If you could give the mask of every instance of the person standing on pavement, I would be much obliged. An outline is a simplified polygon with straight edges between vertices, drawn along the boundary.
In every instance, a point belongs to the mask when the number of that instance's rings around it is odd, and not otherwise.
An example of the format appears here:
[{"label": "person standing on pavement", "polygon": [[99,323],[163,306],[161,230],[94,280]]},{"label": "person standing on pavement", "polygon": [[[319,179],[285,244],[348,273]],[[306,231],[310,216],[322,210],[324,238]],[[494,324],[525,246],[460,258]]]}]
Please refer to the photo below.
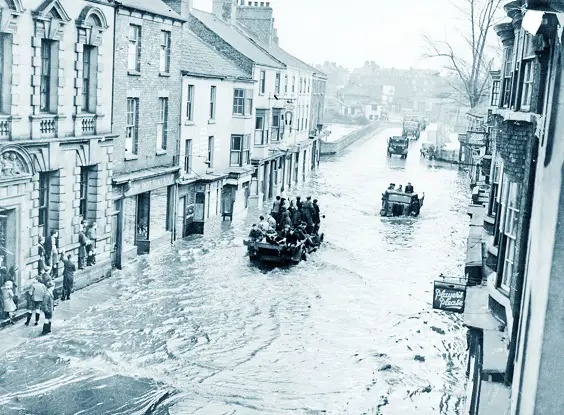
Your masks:
[{"label": "person standing on pavement", "polygon": [[17,309],[16,305],[14,301],[13,282],[11,281],[6,281],[2,289],[3,311],[6,313],[9,320],[9,324],[15,324],[13,320],[13,314]]},{"label": "person standing on pavement", "polygon": [[78,269],[81,270],[85,268],[85,264],[87,252],[87,246],[92,243],[88,239],[85,234],[84,220],[80,225],[78,236],[80,247],[79,245],[78,252]]},{"label": "person standing on pavement", "polygon": [[42,335],[45,335],[51,333],[51,322],[53,314],[54,308],[54,297],[53,293],[54,287],[54,283],[50,282],[47,287],[41,304],[41,308],[44,313],[45,317],[45,321],[43,326]]},{"label": "person standing on pavement", "polygon": [[37,244],[39,258],[38,265],[38,270],[39,274],[43,273],[45,270],[47,266],[46,261],[46,251],[44,246],[45,242],[45,238],[42,236],[39,237],[38,246]]},{"label": "person standing on pavement", "polygon": [[66,260],[64,257],[62,261],[64,265],[63,276],[63,291],[61,301],[70,300],[70,295],[73,289],[74,281],[74,272],[76,271],[76,267],[72,260],[72,254],[68,254]]},{"label": "person standing on pavement", "polygon": [[30,288],[29,294],[31,302],[31,306],[28,306],[28,313],[27,320],[25,324],[29,325],[30,320],[33,313],[35,310],[35,326],[37,326],[40,318],[41,312],[41,306],[47,289],[45,285],[40,281],[40,277],[37,277],[35,281],[32,284]]},{"label": "person standing on pavement", "polygon": [[96,254],[95,250],[96,244],[96,233],[97,225],[95,221],[91,221],[86,230],[86,238],[91,242],[87,247],[87,255],[86,266],[93,266],[96,262]]}]

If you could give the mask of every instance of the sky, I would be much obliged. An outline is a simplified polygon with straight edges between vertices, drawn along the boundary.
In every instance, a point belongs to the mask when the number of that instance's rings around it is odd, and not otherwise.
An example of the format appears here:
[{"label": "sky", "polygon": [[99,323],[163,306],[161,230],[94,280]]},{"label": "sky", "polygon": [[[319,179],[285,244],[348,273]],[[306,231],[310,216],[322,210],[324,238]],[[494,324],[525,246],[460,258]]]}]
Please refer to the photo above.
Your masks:
[{"label": "sky", "polygon": [[[350,69],[363,66],[365,61],[374,61],[381,66],[400,68],[440,68],[440,61],[422,57],[427,50],[423,40],[425,34],[436,40],[447,39],[456,44],[461,44],[459,33],[467,24],[449,0],[398,0],[394,1],[374,0],[269,0],[274,11],[275,26],[278,30],[280,46],[302,60],[310,64],[322,63],[327,60],[336,62]],[[193,0],[195,8],[211,12],[213,0]]]}]

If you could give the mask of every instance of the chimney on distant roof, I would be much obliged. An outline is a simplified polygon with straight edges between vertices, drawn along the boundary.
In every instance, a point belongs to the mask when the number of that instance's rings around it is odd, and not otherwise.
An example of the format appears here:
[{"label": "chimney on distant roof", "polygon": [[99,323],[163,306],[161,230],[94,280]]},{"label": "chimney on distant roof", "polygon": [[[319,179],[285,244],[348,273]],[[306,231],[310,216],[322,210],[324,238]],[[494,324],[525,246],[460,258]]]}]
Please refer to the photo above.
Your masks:
[{"label": "chimney on distant roof", "polygon": [[187,19],[188,18],[193,7],[193,0],[163,0],[163,2],[167,4],[171,9],[177,13],[182,17]]},{"label": "chimney on distant roof", "polygon": [[212,11],[215,16],[222,20],[231,25],[235,25],[237,18],[237,0],[213,0],[213,7]]},{"label": "chimney on distant roof", "polygon": [[273,10],[270,5],[270,1],[248,1],[246,6],[244,5],[237,7],[237,21],[250,29],[255,33],[256,33],[260,40],[269,45],[273,43],[278,43],[278,39],[277,34],[274,28]]},{"label": "chimney on distant roof", "polygon": [[279,44],[279,40],[277,32],[277,29],[275,28],[274,27],[273,32],[272,41],[276,44],[278,45]]}]

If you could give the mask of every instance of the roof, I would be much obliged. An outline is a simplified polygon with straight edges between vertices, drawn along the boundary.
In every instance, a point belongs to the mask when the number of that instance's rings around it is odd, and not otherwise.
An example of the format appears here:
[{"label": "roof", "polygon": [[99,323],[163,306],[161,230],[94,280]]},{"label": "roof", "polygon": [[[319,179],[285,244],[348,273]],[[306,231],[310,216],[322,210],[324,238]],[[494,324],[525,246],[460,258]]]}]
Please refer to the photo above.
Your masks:
[{"label": "roof", "polygon": [[254,62],[261,65],[277,68],[284,69],[284,65],[262,50],[240,31],[236,28],[227,24],[209,13],[196,9],[192,9],[192,16],[194,17],[238,51]]},{"label": "roof", "polygon": [[204,75],[210,77],[223,77],[248,81],[252,81],[251,75],[247,74],[232,62],[218,53],[212,48],[199,39],[194,33],[187,31],[182,50],[182,57],[181,68],[183,73],[195,75]]},{"label": "roof", "polygon": [[177,20],[186,21],[182,17],[161,0],[118,0],[115,2],[119,5],[122,5],[129,8],[145,11],[159,15],[169,17]]},{"label": "roof", "polygon": [[268,44],[259,39],[255,32],[240,23],[238,26],[241,28],[250,39],[254,43],[278,60],[289,66],[296,68],[300,70],[312,72],[319,72],[318,70],[300,60],[284,50],[277,43]]}]

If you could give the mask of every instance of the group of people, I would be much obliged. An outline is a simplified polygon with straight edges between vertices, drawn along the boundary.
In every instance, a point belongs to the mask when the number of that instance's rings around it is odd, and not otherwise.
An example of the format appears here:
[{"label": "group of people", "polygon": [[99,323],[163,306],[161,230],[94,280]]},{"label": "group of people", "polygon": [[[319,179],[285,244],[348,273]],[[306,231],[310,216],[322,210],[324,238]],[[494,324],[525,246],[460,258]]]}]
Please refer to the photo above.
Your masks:
[{"label": "group of people", "polygon": [[411,183],[409,181],[403,190],[401,183],[397,189],[395,183],[390,183],[389,187],[386,189],[386,193],[388,193],[391,191],[400,192],[404,192],[408,194],[410,194],[414,193],[414,188]]},{"label": "group of people", "polygon": [[312,246],[318,243],[318,233],[320,225],[321,214],[317,199],[311,200],[311,196],[307,197],[304,203],[299,195],[295,200],[288,200],[278,195],[274,202],[270,213],[265,216],[260,216],[260,222],[253,224],[249,236],[250,240],[258,242],[264,240],[269,243],[286,246],[292,248],[303,242],[307,246]]}]

